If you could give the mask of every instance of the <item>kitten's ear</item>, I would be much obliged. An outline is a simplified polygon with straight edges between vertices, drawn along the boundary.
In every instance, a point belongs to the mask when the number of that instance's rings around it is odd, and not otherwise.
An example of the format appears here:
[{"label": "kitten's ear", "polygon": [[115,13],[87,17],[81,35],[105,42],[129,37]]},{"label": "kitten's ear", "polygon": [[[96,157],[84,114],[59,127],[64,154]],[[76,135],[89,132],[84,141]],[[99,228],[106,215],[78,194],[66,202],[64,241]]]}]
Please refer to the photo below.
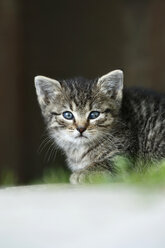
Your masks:
[{"label": "kitten's ear", "polygon": [[99,86],[100,90],[104,92],[104,93],[109,95],[110,97],[114,97],[116,99],[120,100],[122,98],[123,80],[123,71],[121,70],[115,70],[99,78],[98,81],[97,85]]},{"label": "kitten's ear", "polygon": [[60,93],[61,89],[61,85],[58,81],[47,77],[41,76],[36,76],[34,80],[35,82],[36,91],[38,98],[39,103],[41,106],[41,107],[48,104],[54,99],[56,95]]}]

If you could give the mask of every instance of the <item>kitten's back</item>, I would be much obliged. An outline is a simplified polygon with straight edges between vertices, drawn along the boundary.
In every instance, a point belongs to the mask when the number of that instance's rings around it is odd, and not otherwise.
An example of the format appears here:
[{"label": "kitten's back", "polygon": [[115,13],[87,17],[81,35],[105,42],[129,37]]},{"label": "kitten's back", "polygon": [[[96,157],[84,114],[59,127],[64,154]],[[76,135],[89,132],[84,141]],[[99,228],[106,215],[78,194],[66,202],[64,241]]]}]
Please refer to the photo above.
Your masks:
[{"label": "kitten's back", "polygon": [[141,156],[156,157],[165,157],[165,94],[158,93],[151,90],[136,88],[131,88],[129,89],[124,89],[123,94],[123,98],[121,111],[121,115],[124,120],[132,131],[133,135],[134,135],[137,142],[138,152]]}]

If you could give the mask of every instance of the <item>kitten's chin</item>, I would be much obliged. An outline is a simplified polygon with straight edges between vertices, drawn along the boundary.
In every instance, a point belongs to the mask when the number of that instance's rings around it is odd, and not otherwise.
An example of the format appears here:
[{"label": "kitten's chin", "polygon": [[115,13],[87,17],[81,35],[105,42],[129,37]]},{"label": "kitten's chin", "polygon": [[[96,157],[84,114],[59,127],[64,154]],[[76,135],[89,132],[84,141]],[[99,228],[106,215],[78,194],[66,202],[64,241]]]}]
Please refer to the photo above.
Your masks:
[{"label": "kitten's chin", "polygon": [[78,136],[74,138],[75,142],[75,143],[79,143],[83,144],[84,142],[84,144],[89,143],[89,139],[85,136]]},{"label": "kitten's chin", "polygon": [[84,135],[85,136],[81,135],[83,136],[78,135],[76,136],[65,137],[66,139],[65,138],[66,143],[67,141],[75,145],[77,145],[89,143],[89,141],[88,137]]}]

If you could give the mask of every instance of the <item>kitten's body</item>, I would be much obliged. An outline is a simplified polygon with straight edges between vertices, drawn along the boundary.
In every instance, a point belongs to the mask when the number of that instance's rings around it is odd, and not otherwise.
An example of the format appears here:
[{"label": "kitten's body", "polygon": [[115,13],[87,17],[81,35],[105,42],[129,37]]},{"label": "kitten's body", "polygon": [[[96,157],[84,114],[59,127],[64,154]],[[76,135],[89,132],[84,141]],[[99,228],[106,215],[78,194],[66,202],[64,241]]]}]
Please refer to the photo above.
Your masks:
[{"label": "kitten's body", "polygon": [[[95,172],[106,173],[115,173],[116,169],[113,162],[114,158],[118,155],[126,155],[130,157],[134,160],[133,166],[136,166],[136,160],[141,159],[148,161],[153,161],[158,159],[165,158],[165,97],[140,89],[123,89],[123,76],[122,72],[118,70],[110,73],[98,79],[91,81],[80,78],[58,82],[41,76],[36,77],[36,85],[39,102],[41,106],[42,112],[45,118],[49,132],[56,142],[58,146],[62,148],[66,155],[68,165],[73,172],[71,179],[71,183],[83,182],[84,178]],[[75,117],[71,120],[66,120],[63,115],[67,110]],[[94,119],[89,118],[91,112],[99,112],[99,116]],[[79,127],[84,128],[83,134],[79,132]]]},{"label": "kitten's body", "polygon": [[137,157],[142,158],[146,160],[153,160],[158,159],[165,158],[165,95],[156,93],[152,91],[141,89],[127,89],[123,91],[123,99],[122,103],[121,112],[122,119],[128,126],[134,141],[132,145],[134,148],[133,154]]}]

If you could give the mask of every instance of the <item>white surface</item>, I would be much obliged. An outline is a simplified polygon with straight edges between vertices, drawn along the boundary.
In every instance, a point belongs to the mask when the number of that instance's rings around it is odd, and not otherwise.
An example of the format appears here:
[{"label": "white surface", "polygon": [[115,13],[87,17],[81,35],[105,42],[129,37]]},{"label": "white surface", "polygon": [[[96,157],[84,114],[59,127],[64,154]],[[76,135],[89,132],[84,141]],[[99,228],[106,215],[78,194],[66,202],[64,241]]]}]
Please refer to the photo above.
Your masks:
[{"label": "white surface", "polygon": [[0,189],[0,248],[82,248],[86,247],[89,248],[146,248],[161,248],[165,247],[165,202],[164,191],[158,192],[146,192],[119,187],[94,187],[90,188],[86,187],[62,186],[48,186],[19,187]]}]

